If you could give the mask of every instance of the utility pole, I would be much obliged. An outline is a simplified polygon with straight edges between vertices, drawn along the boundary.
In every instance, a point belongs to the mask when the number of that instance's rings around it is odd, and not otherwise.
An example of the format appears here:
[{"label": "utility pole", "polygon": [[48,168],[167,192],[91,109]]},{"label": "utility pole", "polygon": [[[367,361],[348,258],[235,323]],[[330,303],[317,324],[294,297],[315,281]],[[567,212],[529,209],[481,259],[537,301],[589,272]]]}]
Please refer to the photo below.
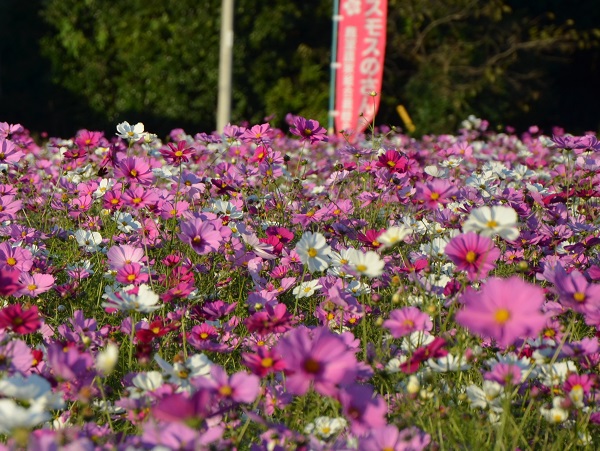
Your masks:
[{"label": "utility pole", "polygon": [[230,122],[231,116],[232,69],[232,55],[234,34],[233,27],[234,0],[222,0],[221,21],[220,48],[219,71],[218,94],[217,127],[217,132],[222,133],[225,126]]}]

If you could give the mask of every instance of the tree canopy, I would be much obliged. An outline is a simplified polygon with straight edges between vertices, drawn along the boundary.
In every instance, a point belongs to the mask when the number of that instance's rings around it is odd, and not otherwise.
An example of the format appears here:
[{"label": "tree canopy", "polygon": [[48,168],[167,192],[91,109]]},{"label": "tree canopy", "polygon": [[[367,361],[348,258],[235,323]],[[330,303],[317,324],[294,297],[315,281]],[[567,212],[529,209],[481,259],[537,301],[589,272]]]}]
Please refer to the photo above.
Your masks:
[{"label": "tree canopy", "polygon": [[[149,129],[165,135],[174,126],[197,131],[214,130],[217,99],[220,13],[221,0],[179,0],[173,3],[163,0],[33,0],[29,3],[8,0],[4,4],[0,56],[0,119],[31,123],[30,127],[49,127],[55,133],[71,132],[76,127],[111,129],[118,121],[144,121]],[[599,117],[593,113],[583,114],[579,105],[583,105],[582,93],[598,96],[600,89],[591,84],[599,69],[598,46],[600,31],[594,27],[599,17],[594,0],[575,0],[568,5],[552,0],[525,2],[498,0],[389,0],[387,48],[378,124],[401,124],[395,106],[405,104],[417,127],[417,133],[450,132],[470,113],[500,124],[574,125],[586,129],[599,127]],[[235,0],[235,23],[232,122],[262,122],[268,115],[276,125],[283,125],[287,112],[326,121],[328,104],[332,0],[307,2]]]}]

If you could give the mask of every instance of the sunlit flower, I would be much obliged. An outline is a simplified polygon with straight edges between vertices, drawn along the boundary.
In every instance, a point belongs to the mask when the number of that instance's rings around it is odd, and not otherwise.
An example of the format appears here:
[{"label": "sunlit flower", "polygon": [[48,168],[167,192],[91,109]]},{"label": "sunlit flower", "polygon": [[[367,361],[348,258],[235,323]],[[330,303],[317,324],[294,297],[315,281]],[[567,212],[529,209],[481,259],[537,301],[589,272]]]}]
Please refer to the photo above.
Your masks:
[{"label": "sunlit flower", "polygon": [[322,285],[320,284],[318,279],[309,281],[303,282],[295,288],[294,288],[292,293],[299,299],[312,296],[318,289],[322,288]]},{"label": "sunlit flower", "polygon": [[513,240],[517,239],[519,235],[519,231],[517,227],[518,219],[517,213],[513,208],[501,205],[492,207],[486,206],[480,207],[472,210],[468,219],[463,225],[463,233],[472,231],[488,237],[492,237],[498,235],[503,238],[509,240]]},{"label": "sunlit flower", "polygon": [[137,141],[145,136],[144,129],[144,124],[140,122],[134,125],[131,125],[126,121],[118,124],[116,128],[117,128],[117,136],[127,140],[133,142]]},{"label": "sunlit flower", "polygon": [[320,233],[306,232],[302,235],[300,240],[296,245],[295,250],[299,256],[302,263],[306,265],[311,273],[318,271],[323,271],[327,269],[329,265],[329,256],[331,253],[331,248],[327,243],[324,236]]},{"label": "sunlit flower", "polygon": [[102,306],[106,308],[112,308],[126,312],[133,311],[147,313],[154,311],[161,307],[157,304],[159,300],[159,296],[155,293],[152,290],[148,285],[143,284],[139,286],[136,295],[131,292],[132,286],[126,287],[122,292],[105,294],[107,301],[103,302]]}]

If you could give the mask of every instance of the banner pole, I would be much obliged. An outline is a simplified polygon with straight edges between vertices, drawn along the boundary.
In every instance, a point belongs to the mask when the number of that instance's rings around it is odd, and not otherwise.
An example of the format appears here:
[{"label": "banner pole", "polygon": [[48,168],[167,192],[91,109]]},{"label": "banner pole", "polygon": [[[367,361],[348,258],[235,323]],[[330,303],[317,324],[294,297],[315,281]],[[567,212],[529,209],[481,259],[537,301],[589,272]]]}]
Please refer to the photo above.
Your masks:
[{"label": "banner pole", "polygon": [[329,100],[328,123],[328,132],[331,136],[334,132],[334,122],[336,111],[335,97],[336,95],[336,72],[338,64],[337,61],[338,33],[338,24],[340,19],[339,12],[339,0],[333,0],[332,32],[331,58],[330,67],[330,85]]}]

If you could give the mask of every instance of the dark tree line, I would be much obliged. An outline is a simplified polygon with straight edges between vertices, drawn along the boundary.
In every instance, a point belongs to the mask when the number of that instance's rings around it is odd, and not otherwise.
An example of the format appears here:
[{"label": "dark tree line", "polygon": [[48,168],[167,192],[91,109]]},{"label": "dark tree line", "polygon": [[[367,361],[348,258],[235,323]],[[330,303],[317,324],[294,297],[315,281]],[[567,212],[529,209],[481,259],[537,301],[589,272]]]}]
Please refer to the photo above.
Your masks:
[{"label": "dark tree line", "polygon": [[[118,0],[0,0],[0,121],[21,122],[33,130],[69,136],[79,128],[113,130],[116,123],[143,121],[148,129],[164,136],[171,128],[182,127],[191,132],[213,130],[217,102],[220,0]],[[377,123],[401,125],[395,106],[404,103],[417,126],[417,133],[450,132],[469,114],[479,115],[497,125],[561,125],[574,132],[600,129],[600,115],[594,105],[600,98],[600,50],[599,12],[595,0],[531,0],[388,0],[388,38],[383,89]],[[327,121],[332,0],[296,1],[235,0],[233,121],[257,123],[272,115],[272,123],[282,127],[287,112]]]}]

